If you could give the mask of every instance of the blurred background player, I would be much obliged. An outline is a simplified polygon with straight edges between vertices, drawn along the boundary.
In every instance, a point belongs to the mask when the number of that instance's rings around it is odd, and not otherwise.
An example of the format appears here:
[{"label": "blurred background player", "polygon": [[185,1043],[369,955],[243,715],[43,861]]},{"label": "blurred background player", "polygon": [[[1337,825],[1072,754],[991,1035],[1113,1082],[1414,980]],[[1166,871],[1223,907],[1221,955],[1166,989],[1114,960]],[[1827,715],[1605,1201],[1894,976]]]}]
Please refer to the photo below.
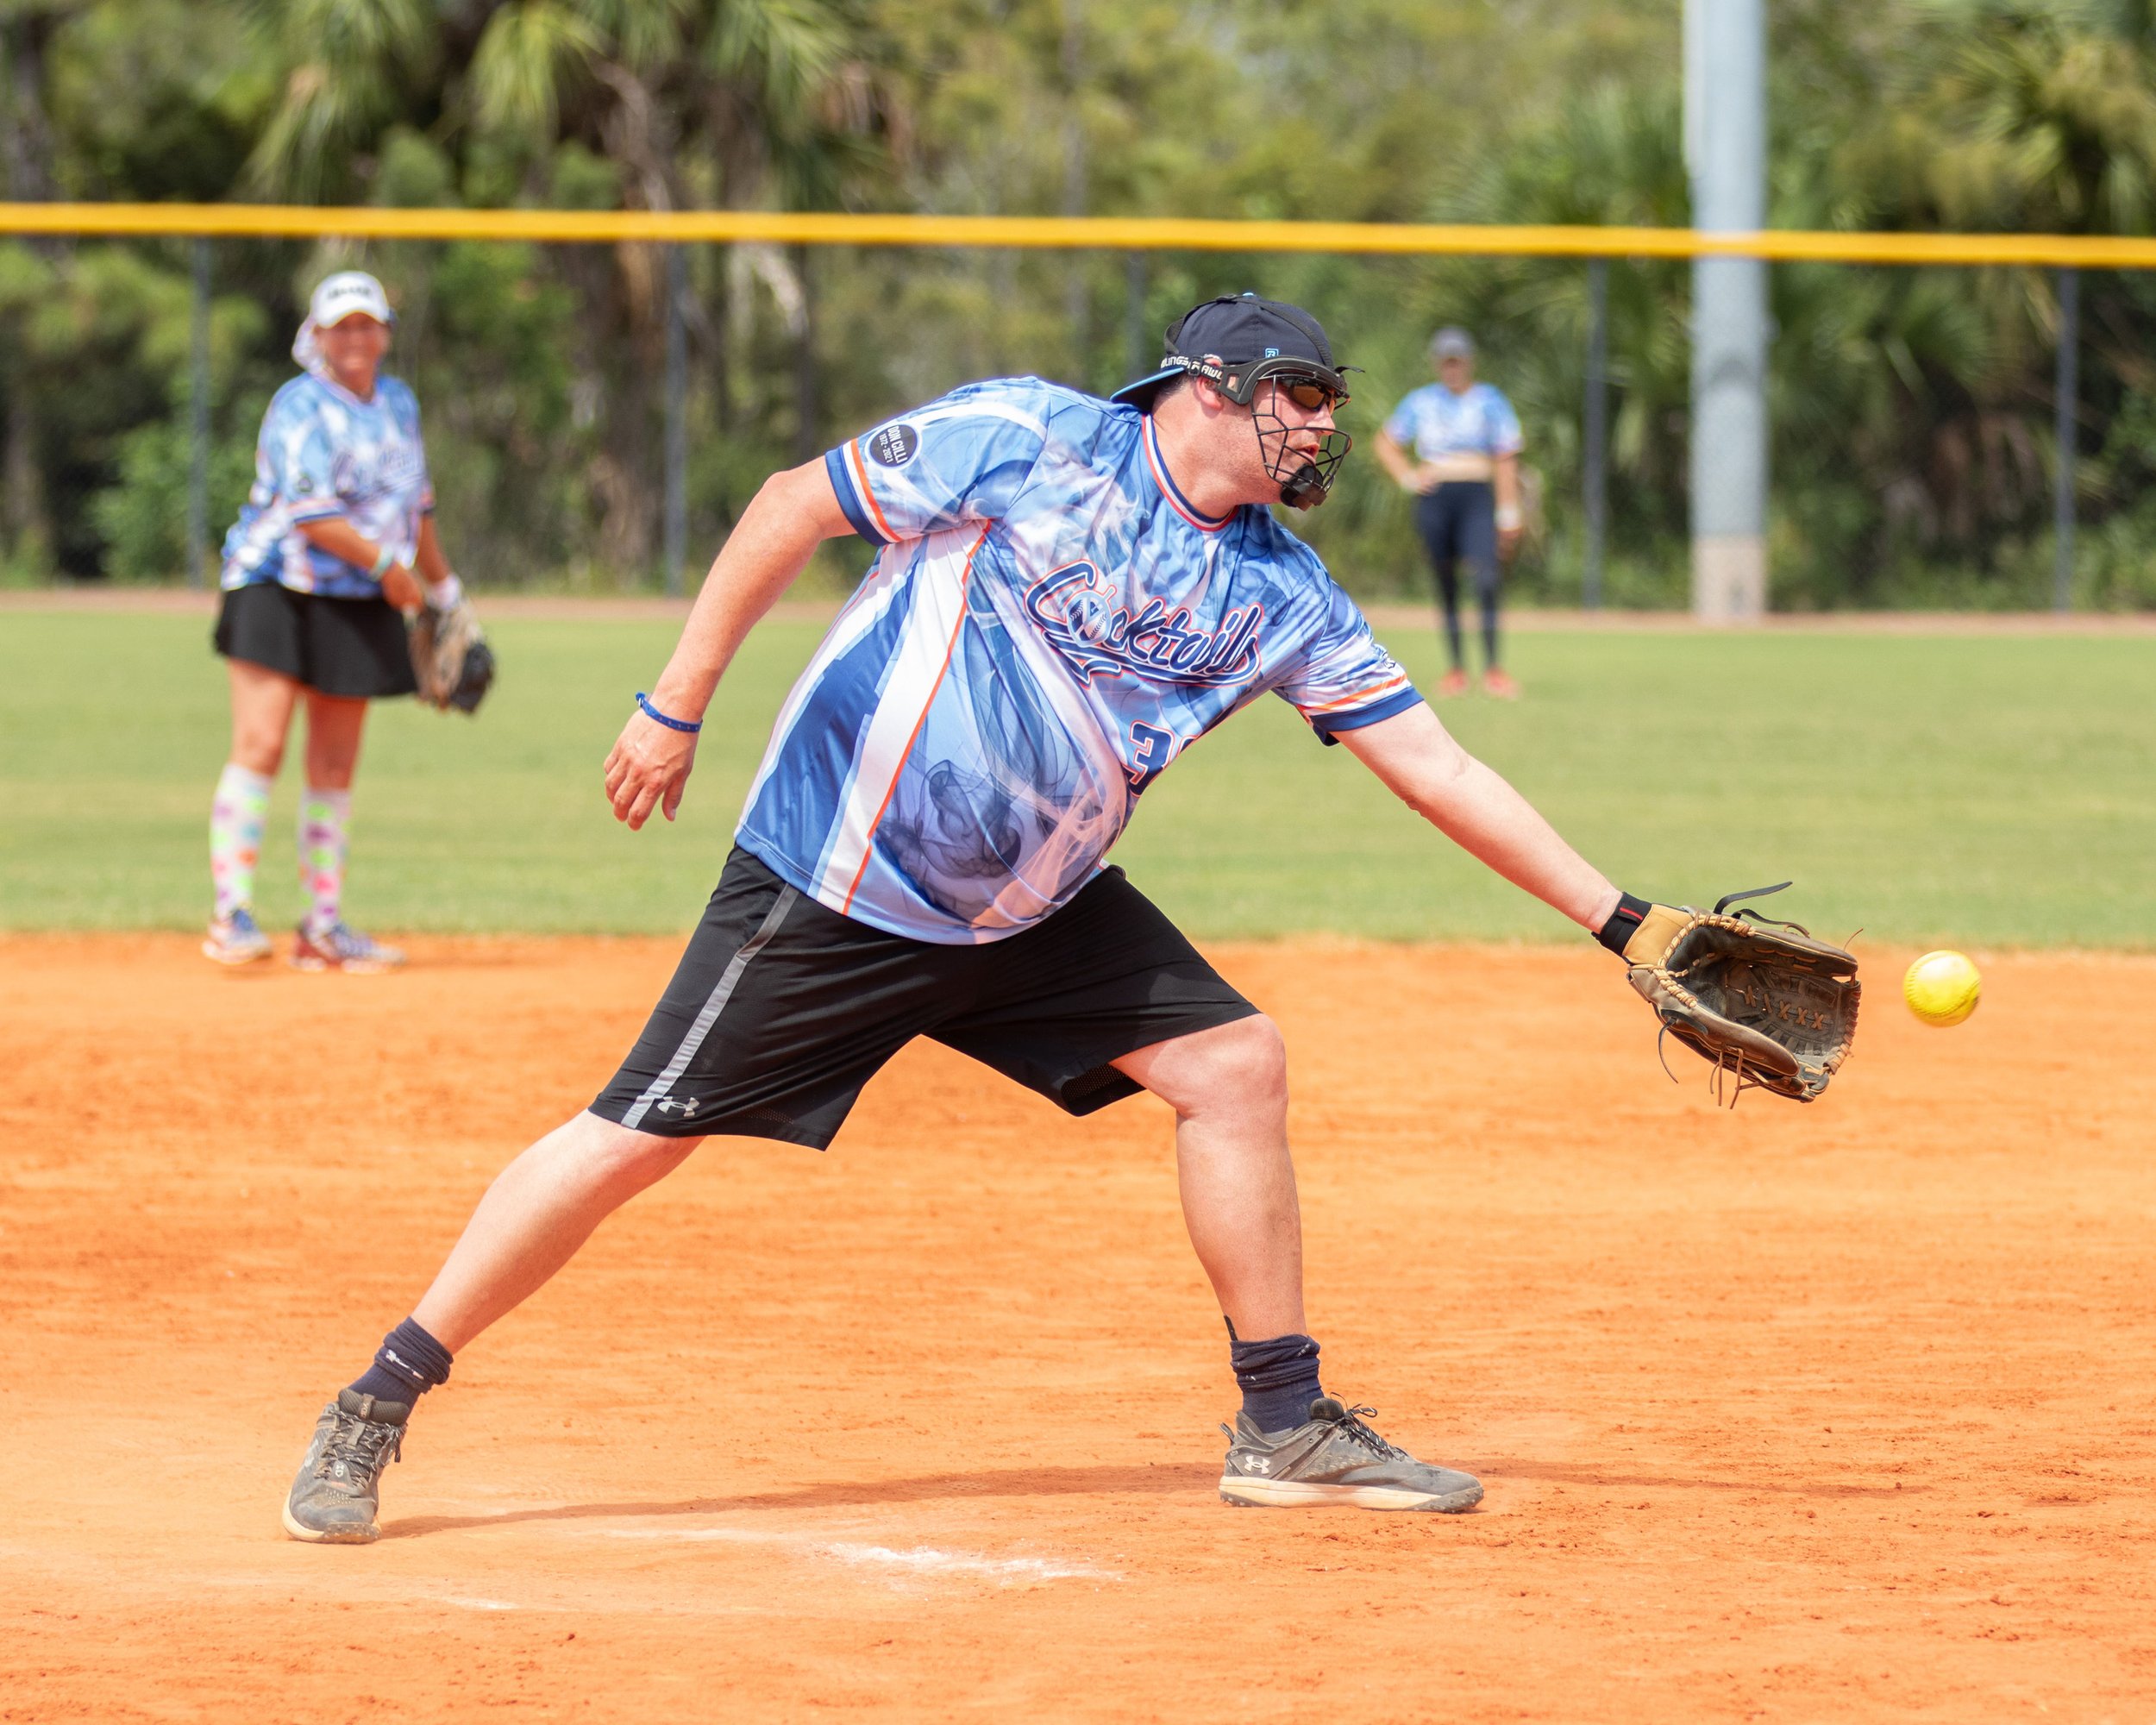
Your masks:
[{"label": "blurred background player", "polygon": [[1509,560],[1522,530],[1519,464],[1523,439],[1518,417],[1504,396],[1490,384],[1475,380],[1473,341],[1464,329],[1447,326],[1434,335],[1428,348],[1438,380],[1413,390],[1399,404],[1376,441],[1379,461],[1397,482],[1419,497],[1416,522],[1432,559],[1451,665],[1438,690],[1441,695],[1461,695],[1470,687],[1458,614],[1457,564],[1463,559],[1472,569],[1481,612],[1486,693],[1506,699],[1516,697],[1519,687],[1500,666],[1498,614],[1501,558]]},{"label": "blurred background player", "polygon": [[222,600],[213,644],[228,662],[233,743],[213,800],[210,841],[215,910],[203,951],[214,961],[235,966],[269,957],[272,944],[254,915],[254,879],[269,797],[295,710],[304,699],[307,712],[304,790],[298,819],[299,870],[310,906],[296,935],[291,963],[304,969],[382,970],[402,963],[403,954],[348,926],[341,913],[352,784],[369,699],[413,693],[416,685],[401,612],[454,604],[461,592],[436,539],[417,401],[406,384],[379,371],[396,320],[380,282],[364,272],[342,272],[318,285],[291,350],[304,373],[279,388],[266,412],[258,442],[255,481],[223,548]]}]

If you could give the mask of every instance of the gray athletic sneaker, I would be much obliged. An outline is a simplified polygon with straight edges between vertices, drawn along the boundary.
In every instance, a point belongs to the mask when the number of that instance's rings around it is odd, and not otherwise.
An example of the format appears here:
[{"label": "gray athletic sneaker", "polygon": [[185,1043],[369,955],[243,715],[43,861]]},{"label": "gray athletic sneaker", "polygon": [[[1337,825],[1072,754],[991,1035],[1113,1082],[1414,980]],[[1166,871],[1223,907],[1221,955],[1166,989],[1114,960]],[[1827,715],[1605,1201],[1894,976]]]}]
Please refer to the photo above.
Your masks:
[{"label": "gray athletic sneaker", "polygon": [[1379,1436],[1359,1417],[1377,1411],[1369,1407],[1348,1408],[1329,1396],[1312,1402],[1307,1422],[1285,1432],[1263,1433],[1240,1413],[1233,1429],[1222,1426],[1231,1442],[1219,1488],[1222,1500],[1237,1506],[1294,1507],[1340,1505],[1372,1509],[1457,1513],[1471,1509],[1482,1499],[1482,1486],[1469,1474],[1420,1462]]},{"label": "gray athletic sneaker", "polygon": [[384,1401],[346,1389],[323,1411],[283,1511],[282,1521],[290,1536],[308,1542],[370,1543],[380,1537],[376,1522],[380,1471],[398,1457],[411,1410],[410,1404]]}]

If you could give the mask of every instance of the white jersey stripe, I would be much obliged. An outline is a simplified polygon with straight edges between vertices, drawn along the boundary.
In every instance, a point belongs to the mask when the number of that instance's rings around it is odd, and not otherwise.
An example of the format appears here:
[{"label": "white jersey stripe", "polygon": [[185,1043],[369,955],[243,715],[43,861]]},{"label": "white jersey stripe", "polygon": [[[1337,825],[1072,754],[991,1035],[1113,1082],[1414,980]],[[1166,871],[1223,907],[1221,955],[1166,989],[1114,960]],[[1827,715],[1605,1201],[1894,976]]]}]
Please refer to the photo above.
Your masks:
[{"label": "white jersey stripe", "polygon": [[849,907],[871,853],[873,839],[945,675],[965,617],[973,561],[988,530],[985,525],[969,537],[954,582],[944,574],[956,558],[957,535],[942,536],[955,543],[924,557],[912,575],[912,611],[845,792],[837,832],[823,859],[818,895],[843,911]]},{"label": "white jersey stripe", "polygon": [[746,800],[746,806],[753,806],[781,757],[787,738],[802,709],[813,696],[823,669],[833,660],[841,656],[880,623],[900,596],[902,584],[896,570],[878,563],[837,616],[787,698],[774,724],[765,755]]}]

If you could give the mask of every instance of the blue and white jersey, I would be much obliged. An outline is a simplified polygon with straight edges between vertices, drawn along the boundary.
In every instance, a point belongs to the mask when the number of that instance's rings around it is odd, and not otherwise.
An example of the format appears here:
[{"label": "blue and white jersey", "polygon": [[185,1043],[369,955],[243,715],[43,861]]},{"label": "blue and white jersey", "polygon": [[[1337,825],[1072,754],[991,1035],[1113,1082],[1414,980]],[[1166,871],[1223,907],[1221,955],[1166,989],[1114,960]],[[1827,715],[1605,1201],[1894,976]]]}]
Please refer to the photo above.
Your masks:
[{"label": "blue and white jersey", "polygon": [[1269,689],[1293,702],[1324,738],[1405,712],[1421,698],[1314,554],[1257,505],[1215,519],[1198,512],[1175,486],[1147,415],[1035,379],[969,385],[831,451],[825,464],[843,508],[860,535],[883,549],[784,704],[737,832],[738,842],[799,889],[835,911],[893,934],[949,945],[993,941],[1034,925],[1069,901],[1094,875],[1153,777],[1219,721]]},{"label": "blue and white jersey", "polygon": [[309,373],[280,387],[266,411],[258,442],[255,482],[223,546],[222,588],[276,583],[297,592],[340,598],[377,598],[381,585],[368,571],[313,546],[297,529],[299,523],[342,517],[363,537],[388,548],[397,561],[409,565],[415,555],[422,518],[435,505],[423,447],[417,405],[411,389],[398,379],[379,374],[372,400],[364,402],[324,376]]},{"label": "blue and white jersey", "polygon": [[1432,382],[1412,392],[1401,400],[1382,429],[1393,442],[1425,461],[1457,455],[1476,455],[1493,458],[1518,455],[1524,446],[1520,422],[1511,405],[1495,386],[1477,381],[1459,395],[1440,382]]}]

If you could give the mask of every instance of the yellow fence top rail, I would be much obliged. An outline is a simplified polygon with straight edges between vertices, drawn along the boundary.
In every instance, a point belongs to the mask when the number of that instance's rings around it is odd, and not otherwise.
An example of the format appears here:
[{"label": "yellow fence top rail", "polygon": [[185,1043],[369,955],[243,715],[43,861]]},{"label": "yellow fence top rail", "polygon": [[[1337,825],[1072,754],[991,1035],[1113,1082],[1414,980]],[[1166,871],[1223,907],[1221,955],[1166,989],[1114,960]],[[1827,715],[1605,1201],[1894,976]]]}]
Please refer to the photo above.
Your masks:
[{"label": "yellow fence top rail", "polygon": [[2156,240],[2031,234],[1859,233],[1786,230],[1712,234],[1673,228],[1415,224],[1142,218],[987,216],[714,210],[661,212],[381,208],[171,204],[0,203],[0,234],[517,240],[547,242],[675,242],[1224,251],[1384,254],[1687,257],[1719,255],[1886,264],[2072,266],[2096,268],[2156,268]]}]

